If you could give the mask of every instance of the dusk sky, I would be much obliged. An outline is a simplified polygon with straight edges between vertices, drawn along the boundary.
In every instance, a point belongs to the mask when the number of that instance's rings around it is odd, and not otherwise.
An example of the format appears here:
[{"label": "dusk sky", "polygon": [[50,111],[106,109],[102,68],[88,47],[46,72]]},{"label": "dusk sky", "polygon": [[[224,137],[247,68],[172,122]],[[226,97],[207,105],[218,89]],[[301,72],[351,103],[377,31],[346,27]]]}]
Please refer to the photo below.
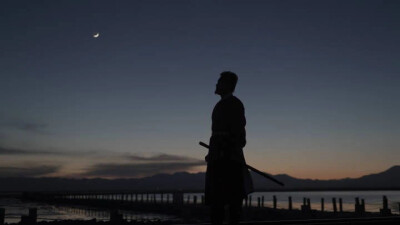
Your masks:
[{"label": "dusk sky", "polygon": [[298,178],[331,179],[360,176],[380,172],[400,163],[400,1],[280,1],[104,1],[94,0],[18,1],[1,1],[0,13],[0,176],[40,176],[126,178],[181,171],[196,172],[205,171],[204,157],[208,151],[198,145],[199,141],[208,142],[211,132],[211,111],[220,98],[213,93],[220,73],[228,70],[237,73],[239,78],[235,94],[244,103],[247,121],[247,144],[244,150],[247,163],[271,174],[287,174]]}]

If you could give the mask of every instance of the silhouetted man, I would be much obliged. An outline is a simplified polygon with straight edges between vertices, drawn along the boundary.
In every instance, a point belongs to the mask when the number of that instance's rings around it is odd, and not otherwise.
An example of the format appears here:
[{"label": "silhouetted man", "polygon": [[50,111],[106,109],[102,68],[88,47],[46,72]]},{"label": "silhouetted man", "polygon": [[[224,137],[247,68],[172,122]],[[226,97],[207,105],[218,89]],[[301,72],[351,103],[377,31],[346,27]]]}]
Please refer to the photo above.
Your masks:
[{"label": "silhouetted man", "polygon": [[252,187],[246,186],[245,179],[250,179],[251,184],[251,178],[245,166],[245,159],[243,153],[243,148],[246,144],[246,134],[245,127],[246,123],[244,107],[241,101],[236,97],[232,95],[235,89],[238,78],[236,74],[232,72],[222,72],[216,86],[215,94],[220,95],[221,99],[215,106],[212,115],[212,135],[210,139],[210,146],[208,155],[206,157],[207,165],[205,195],[206,204],[210,206],[211,220],[212,224],[222,224],[224,217],[224,207],[229,206],[229,224],[238,224],[241,212],[243,200],[248,193],[252,191]]}]

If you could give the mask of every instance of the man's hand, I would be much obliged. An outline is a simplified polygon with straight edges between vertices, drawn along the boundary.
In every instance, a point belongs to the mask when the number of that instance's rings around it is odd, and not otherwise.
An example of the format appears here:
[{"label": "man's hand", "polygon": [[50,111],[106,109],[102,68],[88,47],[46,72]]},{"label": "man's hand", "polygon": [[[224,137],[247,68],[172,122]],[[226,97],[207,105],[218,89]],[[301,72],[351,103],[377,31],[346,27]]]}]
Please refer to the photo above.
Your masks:
[{"label": "man's hand", "polygon": [[205,157],[205,161],[208,163],[210,159],[210,157],[208,153]]}]

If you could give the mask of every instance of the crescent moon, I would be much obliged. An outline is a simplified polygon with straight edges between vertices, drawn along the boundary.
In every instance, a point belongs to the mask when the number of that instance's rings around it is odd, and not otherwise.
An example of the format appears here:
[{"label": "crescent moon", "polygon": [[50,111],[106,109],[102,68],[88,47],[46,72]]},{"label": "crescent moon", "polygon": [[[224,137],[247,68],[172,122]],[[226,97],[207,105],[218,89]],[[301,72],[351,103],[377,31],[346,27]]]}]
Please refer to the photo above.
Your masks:
[{"label": "crescent moon", "polygon": [[94,38],[98,38],[100,35],[101,34],[97,33],[93,35]]}]

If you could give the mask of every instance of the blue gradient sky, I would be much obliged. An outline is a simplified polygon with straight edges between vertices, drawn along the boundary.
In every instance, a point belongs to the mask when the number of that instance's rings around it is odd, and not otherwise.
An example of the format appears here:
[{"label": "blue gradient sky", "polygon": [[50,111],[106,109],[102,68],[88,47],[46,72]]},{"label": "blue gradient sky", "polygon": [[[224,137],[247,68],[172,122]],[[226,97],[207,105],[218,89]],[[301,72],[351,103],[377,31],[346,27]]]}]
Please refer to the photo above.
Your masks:
[{"label": "blue gradient sky", "polygon": [[[202,161],[206,152],[196,143],[209,140],[211,122],[210,117],[213,106],[220,99],[213,93],[220,71],[231,70],[240,75],[236,93],[246,107],[248,144],[245,153],[248,163],[272,174],[286,173],[295,177],[323,179],[353,177],[381,171],[400,163],[400,133],[400,63],[400,2],[396,1],[117,1],[50,1],[4,1],[0,9],[0,154],[0,176],[13,175],[24,176],[26,170],[38,172],[28,176],[107,177],[135,177],[164,172],[169,173],[182,170],[193,172],[206,170]],[[101,34],[99,38],[92,38],[97,31]],[[106,172],[98,168],[109,168]]]}]

